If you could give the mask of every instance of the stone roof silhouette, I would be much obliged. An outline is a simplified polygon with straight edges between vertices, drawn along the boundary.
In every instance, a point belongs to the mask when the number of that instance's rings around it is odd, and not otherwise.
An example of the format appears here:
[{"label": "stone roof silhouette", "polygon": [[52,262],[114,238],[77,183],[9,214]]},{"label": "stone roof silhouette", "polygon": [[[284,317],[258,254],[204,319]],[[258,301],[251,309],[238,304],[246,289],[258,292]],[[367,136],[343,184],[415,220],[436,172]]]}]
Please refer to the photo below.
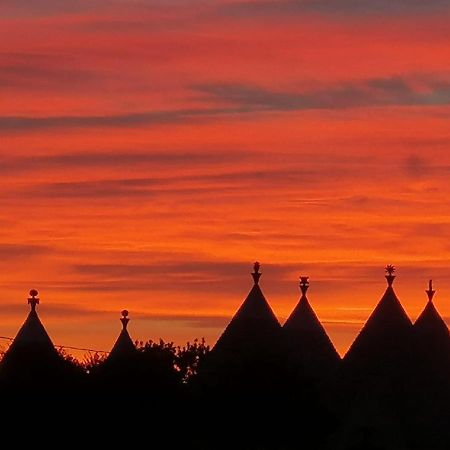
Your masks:
[{"label": "stone roof silhouette", "polygon": [[136,348],[128,332],[127,327],[129,321],[128,314],[129,314],[127,310],[123,310],[121,319],[122,325],[122,329],[107,359],[109,362],[114,361],[118,361],[129,357],[135,354]]},{"label": "stone roof silhouette", "polygon": [[309,285],[308,277],[301,277],[300,286],[302,294],[300,300],[283,326],[283,332],[290,361],[295,360],[308,373],[314,372],[319,373],[336,366],[340,358],[324,328],[318,318],[310,304],[306,295]]},{"label": "stone roof silhouette", "polygon": [[386,291],[348,351],[344,358],[344,361],[354,363],[362,363],[379,364],[380,360],[385,361],[389,360],[392,362],[397,359],[404,359],[405,353],[411,352],[412,324],[395,293],[393,287],[395,267],[389,265],[386,269],[387,273],[386,277],[388,284]]},{"label": "stone roof silhouette", "polygon": [[31,297],[28,299],[31,309],[26,320],[18,332],[15,338],[5,354],[0,364],[0,371],[2,377],[10,375],[13,373],[17,376],[30,377],[34,374],[40,374],[45,372],[46,375],[54,369],[61,369],[63,361],[54,346],[36,311],[36,305],[39,304],[38,292],[35,289],[30,292]]},{"label": "stone roof silhouette", "polygon": [[450,338],[449,329],[437,310],[433,302],[435,292],[433,289],[432,281],[430,279],[429,288],[427,291],[428,297],[428,301],[424,309],[414,324],[414,330],[416,337],[418,346],[421,352],[421,357],[426,359],[427,364],[431,364],[437,367],[445,365],[450,369]]},{"label": "stone roof silhouette", "polygon": [[432,280],[430,280],[429,289],[426,291],[428,295],[428,301],[424,309],[415,322],[414,327],[416,331],[426,338],[438,341],[449,341],[450,336],[449,334],[449,330],[446,324],[435,307],[433,300],[435,292],[433,289]]},{"label": "stone roof silhouette", "polygon": [[245,347],[269,342],[274,339],[277,339],[281,326],[273,311],[267,301],[259,285],[259,280],[261,276],[259,263],[255,263],[252,275],[254,282],[253,286],[245,300],[234,316],[213,348],[213,352],[233,350],[241,346]]}]

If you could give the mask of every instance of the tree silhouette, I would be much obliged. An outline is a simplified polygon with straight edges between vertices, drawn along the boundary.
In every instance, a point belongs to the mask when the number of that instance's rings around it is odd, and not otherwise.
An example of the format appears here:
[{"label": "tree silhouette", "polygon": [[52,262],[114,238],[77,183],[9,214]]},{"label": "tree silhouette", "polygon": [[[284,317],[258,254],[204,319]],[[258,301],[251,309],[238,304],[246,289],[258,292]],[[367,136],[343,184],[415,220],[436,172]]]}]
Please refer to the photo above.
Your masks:
[{"label": "tree silhouette", "polygon": [[83,359],[80,363],[83,368],[87,374],[91,374],[96,371],[98,367],[102,365],[105,361],[107,357],[107,354],[102,352],[89,352],[84,355]]},{"label": "tree silhouette", "polygon": [[196,339],[192,342],[188,342],[185,346],[176,348],[175,365],[179,373],[182,382],[186,383],[197,375],[199,368],[207,357],[210,351],[210,346],[206,344],[205,338],[200,339],[202,340]]}]

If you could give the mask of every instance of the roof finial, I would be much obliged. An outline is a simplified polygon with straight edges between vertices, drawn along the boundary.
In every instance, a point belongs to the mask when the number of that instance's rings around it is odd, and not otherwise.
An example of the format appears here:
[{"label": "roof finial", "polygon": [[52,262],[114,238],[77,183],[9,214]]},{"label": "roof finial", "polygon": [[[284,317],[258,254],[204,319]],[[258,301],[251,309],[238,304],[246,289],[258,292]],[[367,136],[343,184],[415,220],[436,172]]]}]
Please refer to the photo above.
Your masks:
[{"label": "roof finial", "polygon": [[258,284],[261,276],[260,269],[261,266],[259,262],[255,262],[254,265],[254,271],[252,274],[253,279],[255,284]]},{"label": "roof finial", "polygon": [[426,292],[428,296],[429,302],[432,302],[434,296],[436,292],[437,291],[433,289],[433,280],[429,280],[429,288]]},{"label": "roof finial", "polygon": [[310,284],[309,283],[309,277],[305,276],[301,276],[300,279],[300,288],[303,296],[306,296],[306,294]]},{"label": "roof finial", "polygon": [[31,310],[34,311],[35,311],[37,303],[38,304],[39,304],[38,291],[34,289],[32,289],[31,291],[30,289],[29,295],[32,297],[28,298],[28,304],[32,305],[31,306]]},{"label": "roof finial", "polygon": [[387,283],[388,281],[388,286],[391,287],[396,277],[394,274],[396,271],[396,270],[395,266],[391,265],[387,265],[385,269],[387,276],[386,274]]},{"label": "roof finial", "polygon": [[122,318],[121,316],[120,320],[122,323],[123,329],[126,330],[127,328],[128,322],[131,320],[128,317],[128,312],[125,308],[122,312]]},{"label": "roof finial", "polygon": [[120,319],[122,323],[123,327],[123,330],[126,330],[127,326],[128,323],[130,319],[128,317],[129,313],[128,310],[124,310],[121,312],[122,316]]}]

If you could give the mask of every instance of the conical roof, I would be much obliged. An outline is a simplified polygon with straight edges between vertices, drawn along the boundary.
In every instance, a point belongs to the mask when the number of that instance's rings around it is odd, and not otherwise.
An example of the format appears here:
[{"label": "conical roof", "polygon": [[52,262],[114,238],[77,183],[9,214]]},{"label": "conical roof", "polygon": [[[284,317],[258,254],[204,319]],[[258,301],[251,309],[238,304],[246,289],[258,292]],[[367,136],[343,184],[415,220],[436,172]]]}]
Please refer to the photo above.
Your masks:
[{"label": "conical roof", "polygon": [[394,291],[393,287],[395,267],[391,266],[386,267],[388,287],[385,293],[345,356],[344,360],[348,362],[368,362],[378,365],[382,359],[384,361],[390,360],[394,361],[397,358],[404,358],[404,353],[411,351],[412,324]]},{"label": "conical roof", "polygon": [[445,322],[437,310],[433,302],[429,301],[426,305],[424,309],[417,319],[414,324],[415,330],[425,333],[430,336],[442,336],[448,339],[449,335],[449,330]]},{"label": "conical roof", "polygon": [[436,342],[450,342],[449,330],[446,324],[435,307],[433,300],[435,292],[433,289],[432,279],[429,283],[429,289],[426,291],[428,295],[428,301],[424,309],[414,324],[415,331],[423,337]]},{"label": "conical roof", "polygon": [[122,329],[108,357],[108,361],[114,361],[121,360],[127,358],[131,355],[135,354],[136,350],[135,346],[128,332],[127,327],[129,321],[128,314],[129,314],[127,310],[123,310],[121,319],[122,325]]},{"label": "conical roof", "polygon": [[5,377],[12,373],[20,377],[30,377],[33,375],[48,375],[54,368],[61,369],[62,360],[55,348],[36,311],[36,305],[39,304],[38,291],[32,290],[28,302],[31,306],[31,310],[27,318],[17,334],[16,337],[2,359],[0,366],[1,377]]},{"label": "conical roof", "polygon": [[429,288],[426,292],[428,296],[428,301],[424,309],[417,319],[414,325],[414,330],[419,348],[421,351],[421,356],[426,358],[429,363],[435,362],[436,367],[445,364],[450,368],[450,337],[449,330],[446,324],[435,307],[433,300],[435,292],[433,289],[432,281],[430,279]]},{"label": "conical roof", "polygon": [[265,298],[263,293],[259,285],[259,280],[261,276],[259,263],[255,263],[253,276],[254,284],[247,297],[228,325],[212,350],[215,352],[229,350],[233,351],[240,347],[246,347],[266,343],[278,338],[278,334],[281,328],[280,324],[273,311]]},{"label": "conical roof", "polygon": [[283,326],[283,333],[291,361],[294,360],[309,372],[316,372],[330,368],[338,363],[340,358],[325,330],[310,304],[306,295],[309,285],[308,277],[301,277],[300,286],[302,294],[300,300]]}]

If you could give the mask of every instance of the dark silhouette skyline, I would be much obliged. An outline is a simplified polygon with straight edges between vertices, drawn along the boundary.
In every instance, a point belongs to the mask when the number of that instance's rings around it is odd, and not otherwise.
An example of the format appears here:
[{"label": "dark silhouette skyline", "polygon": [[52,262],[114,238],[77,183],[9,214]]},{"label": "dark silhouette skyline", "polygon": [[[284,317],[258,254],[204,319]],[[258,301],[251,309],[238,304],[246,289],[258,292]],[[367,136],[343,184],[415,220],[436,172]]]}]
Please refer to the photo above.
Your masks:
[{"label": "dark silhouette skyline", "polygon": [[[318,358],[330,362],[342,359],[347,360],[357,358],[359,353],[366,358],[371,351],[378,352],[383,341],[389,352],[394,352],[396,348],[404,344],[404,336],[411,335],[413,327],[417,339],[439,347],[448,345],[448,327],[433,303],[435,291],[430,280],[427,292],[428,301],[413,325],[396,294],[393,287],[395,278],[393,266],[387,266],[386,271],[387,288],[382,298],[374,309],[344,356],[340,357],[326,331],[308,300],[307,293],[310,285],[309,277],[300,277],[301,297],[282,326],[260,288],[259,281],[261,277],[260,264],[256,261],[252,275],[254,283],[248,295],[220,336],[213,348],[214,352],[233,351],[233,347],[241,347],[243,341],[263,343],[277,335],[282,336],[294,350],[296,358]],[[54,345],[38,316],[36,308],[40,301],[36,290],[31,290],[28,301],[31,311],[2,359],[6,361],[14,354],[17,348],[33,345],[43,347],[50,354],[58,355]],[[127,310],[122,310],[121,317],[122,328],[111,350],[107,354],[106,360],[115,360],[133,353],[137,349],[128,331],[129,314]],[[310,351],[315,348],[315,355]],[[300,344],[296,348],[296,340]]]},{"label": "dark silhouette skyline", "polygon": [[[125,405],[128,397],[150,401],[156,409],[175,405],[190,405],[191,412],[205,414],[203,434],[184,438],[181,442],[188,448],[236,448],[233,436],[225,432],[230,425],[239,430],[243,449],[288,449],[300,442],[307,448],[331,450],[375,449],[384,450],[446,450],[450,441],[448,403],[450,399],[450,337],[448,328],[433,303],[435,292],[431,280],[427,292],[428,300],[423,311],[413,325],[394,290],[395,267],[386,267],[386,291],[344,357],[340,358],[308,299],[309,277],[300,277],[301,298],[282,327],[260,288],[260,263],[255,263],[250,292],[212,349],[202,341],[195,341],[182,348],[162,341],[133,342],[127,328],[130,318],[127,310],[122,310],[120,334],[107,358],[94,359],[83,365],[67,355],[56,350],[37,313],[38,293],[33,289],[28,300],[31,310],[16,337],[0,362],[0,391],[6,395],[27,392],[27,396],[61,392],[78,392],[80,396],[111,395],[125,387],[127,394],[119,401]],[[214,420],[231,407],[234,412],[227,422]],[[265,428],[242,427],[249,417]],[[184,419],[183,430],[193,426],[195,414]],[[69,407],[63,396],[59,398],[59,408]],[[179,418],[180,409],[172,413]],[[103,408],[100,403],[97,407],[100,414]]]}]

